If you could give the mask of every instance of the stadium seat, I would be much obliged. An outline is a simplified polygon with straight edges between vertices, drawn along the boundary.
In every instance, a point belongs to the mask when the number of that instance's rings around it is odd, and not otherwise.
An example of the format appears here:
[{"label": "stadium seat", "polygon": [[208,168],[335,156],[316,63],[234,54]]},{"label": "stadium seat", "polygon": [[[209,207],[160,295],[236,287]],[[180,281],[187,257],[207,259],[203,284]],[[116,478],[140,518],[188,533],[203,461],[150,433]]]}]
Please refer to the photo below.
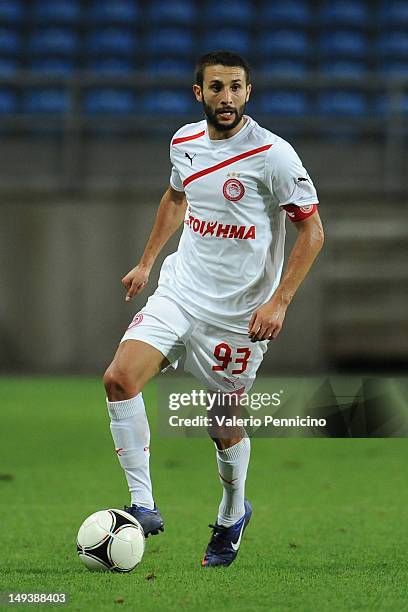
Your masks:
[{"label": "stadium seat", "polygon": [[300,60],[300,61],[288,59],[275,60],[270,59],[263,62],[257,66],[258,71],[268,75],[280,78],[284,77],[292,79],[301,78],[305,76],[308,70],[307,65],[304,61]]},{"label": "stadium seat", "polygon": [[378,96],[375,102],[374,107],[375,112],[381,116],[385,116],[390,115],[392,111],[403,114],[404,115],[408,115],[408,94],[403,94],[402,98],[400,99],[399,103],[394,110],[392,102],[388,96],[382,95]]},{"label": "stadium seat", "polygon": [[216,31],[210,30],[205,34],[201,40],[200,46],[202,53],[206,53],[215,49],[227,49],[245,56],[248,55],[250,48],[250,38],[248,33],[244,30],[240,30],[236,28],[232,29],[217,29]]},{"label": "stadium seat", "polygon": [[384,62],[378,66],[378,70],[381,75],[385,77],[394,78],[408,78],[408,61],[399,61],[401,62],[395,61],[390,61],[388,62]]},{"label": "stadium seat", "polygon": [[231,24],[234,26],[241,26],[250,25],[256,15],[253,3],[248,0],[212,0],[205,8],[202,15],[202,23],[216,25],[221,27],[225,27]]},{"label": "stadium seat", "polygon": [[23,20],[24,14],[23,6],[21,1],[17,0],[0,0],[0,24],[11,24],[16,25]]},{"label": "stadium seat", "polygon": [[44,58],[35,58],[30,61],[29,65],[29,69],[33,72],[46,75],[63,76],[70,76],[75,70],[75,64],[71,59],[50,57],[46,57]]},{"label": "stadium seat", "polygon": [[304,32],[293,30],[278,30],[268,32],[261,35],[257,45],[259,54],[276,58],[277,57],[306,57],[309,49],[308,40]]},{"label": "stadium seat", "polygon": [[87,14],[87,16],[92,24],[102,24],[108,26],[112,24],[116,24],[131,25],[137,22],[139,15],[139,8],[137,3],[133,0],[96,0],[91,5]]},{"label": "stadium seat", "polygon": [[70,104],[69,94],[64,89],[50,88],[33,90],[26,92],[23,101],[23,111],[29,114],[65,114],[69,109],[69,102]]},{"label": "stadium seat", "polygon": [[34,20],[42,24],[47,25],[51,24],[76,25],[79,21],[81,17],[81,8],[78,0],[38,0],[34,4],[32,12],[32,16]]},{"label": "stadium seat", "polygon": [[369,110],[368,103],[365,95],[358,92],[335,91],[321,93],[318,97],[317,102],[317,110],[321,115],[336,116],[361,117],[368,115]]},{"label": "stadium seat", "polygon": [[0,58],[0,77],[5,77],[13,75],[17,72],[19,68],[19,65],[18,61],[14,58]]},{"label": "stadium seat", "polygon": [[394,59],[403,58],[408,58],[408,33],[400,31],[401,32],[387,32],[379,36],[377,42],[377,49],[378,53],[381,57]]},{"label": "stadium seat", "polygon": [[147,114],[156,114],[179,115],[186,114],[192,111],[194,102],[192,96],[185,92],[163,90],[152,93],[147,93],[142,100],[141,111]]},{"label": "stadium seat", "polygon": [[136,50],[136,39],[134,34],[130,29],[120,28],[108,28],[106,29],[96,30],[88,34],[86,41],[86,50],[88,54],[95,56],[117,56],[128,57],[133,55]]},{"label": "stadium seat", "polygon": [[34,30],[28,42],[28,49],[31,54],[47,56],[45,55],[59,55],[72,56],[77,52],[78,36],[74,30],[66,28],[42,28],[44,29]]},{"label": "stadium seat", "polygon": [[263,25],[289,27],[300,26],[302,27],[308,25],[310,21],[310,12],[308,4],[306,1],[298,0],[280,0],[277,2],[265,2],[261,5],[257,14],[257,21],[259,18],[259,23]]},{"label": "stadium seat", "polygon": [[160,55],[181,56],[188,56],[193,52],[194,46],[193,35],[190,31],[179,28],[159,28],[150,30],[146,37],[145,44],[147,52],[156,56]]},{"label": "stadium seat", "polygon": [[320,36],[320,53],[326,56],[341,58],[345,57],[350,58],[364,58],[367,54],[368,49],[365,35],[359,32],[337,30],[332,32],[326,32]]},{"label": "stadium seat", "polygon": [[194,24],[197,15],[195,5],[188,0],[174,0],[171,2],[163,2],[160,0],[156,0],[149,3],[147,7],[147,18],[151,23],[167,25],[169,24],[190,26]]},{"label": "stadium seat", "polygon": [[21,42],[20,36],[16,31],[4,28],[0,28],[0,55],[5,56],[17,56],[20,50]]},{"label": "stadium seat", "polygon": [[105,89],[94,89],[86,93],[84,99],[84,108],[86,113],[91,114],[127,115],[136,111],[136,101],[134,93],[132,91],[121,89],[103,88]]},{"label": "stadium seat", "polygon": [[400,28],[408,25],[408,0],[403,1],[389,1],[383,2],[379,9],[378,16],[379,25],[387,27],[388,26]]},{"label": "stadium seat", "polygon": [[356,27],[363,28],[367,26],[369,21],[368,10],[366,4],[359,0],[337,0],[333,1],[327,1],[322,7],[318,16],[318,22],[325,26],[340,27]]},{"label": "stadium seat", "polygon": [[86,69],[96,74],[123,75],[131,74],[135,69],[133,62],[128,59],[122,58],[94,58],[88,62]]},{"label": "stadium seat", "polygon": [[306,115],[309,111],[308,99],[305,93],[297,92],[273,90],[271,91],[262,93],[257,104],[259,113],[262,113],[274,115],[289,116],[297,116]]},{"label": "stadium seat", "polygon": [[7,89],[0,89],[0,114],[12,114],[18,112],[18,108],[17,97],[14,91]]},{"label": "stadium seat", "polygon": [[362,61],[340,60],[325,60],[319,66],[319,70],[325,75],[337,78],[348,78],[359,79],[365,76],[367,70],[365,65]]},{"label": "stadium seat", "polygon": [[170,74],[182,76],[191,76],[193,71],[193,67],[189,61],[177,58],[158,58],[158,59],[149,61],[145,68],[149,73],[154,74]]}]

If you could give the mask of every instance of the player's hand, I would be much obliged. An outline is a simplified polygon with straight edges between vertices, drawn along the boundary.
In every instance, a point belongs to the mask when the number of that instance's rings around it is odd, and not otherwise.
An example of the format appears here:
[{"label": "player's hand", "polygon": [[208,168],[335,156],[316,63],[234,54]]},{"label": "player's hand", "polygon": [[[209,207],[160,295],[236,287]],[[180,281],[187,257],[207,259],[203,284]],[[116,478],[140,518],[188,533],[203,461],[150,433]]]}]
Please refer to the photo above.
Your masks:
[{"label": "player's hand", "polygon": [[253,342],[273,339],[277,337],[282,327],[286,312],[287,306],[278,295],[274,295],[270,300],[255,311],[252,316],[249,325],[249,336]]},{"label": "player's hand", "polygon": [[125,301],[130,301],[134,296],[142,291],[147,283],[148,282],[150,270],[147,268],[139,264],[131,270],[123,277],[121,282],[127,291]]}]

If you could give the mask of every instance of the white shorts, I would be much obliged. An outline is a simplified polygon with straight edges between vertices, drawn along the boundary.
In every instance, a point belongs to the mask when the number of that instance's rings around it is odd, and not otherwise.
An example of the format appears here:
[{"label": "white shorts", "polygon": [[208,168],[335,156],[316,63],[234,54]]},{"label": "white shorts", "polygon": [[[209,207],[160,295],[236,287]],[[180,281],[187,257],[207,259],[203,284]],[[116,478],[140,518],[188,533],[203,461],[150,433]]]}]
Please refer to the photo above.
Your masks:
[{"label": "white shorts", "polygon": [[194,376],[210,390],[227,392],[242,391],[249,392],[268,345],[268,340],[252,343],[247,335],[225,330],[199,320],[185,311],[180,305],[170,298],[155,293],[151,296],[143,309],[135,315],[121,341],[136,340],[145,342],[160,351],[168,360],[173,367],[177,368],[179,359],[185,357],[184,370]]}]

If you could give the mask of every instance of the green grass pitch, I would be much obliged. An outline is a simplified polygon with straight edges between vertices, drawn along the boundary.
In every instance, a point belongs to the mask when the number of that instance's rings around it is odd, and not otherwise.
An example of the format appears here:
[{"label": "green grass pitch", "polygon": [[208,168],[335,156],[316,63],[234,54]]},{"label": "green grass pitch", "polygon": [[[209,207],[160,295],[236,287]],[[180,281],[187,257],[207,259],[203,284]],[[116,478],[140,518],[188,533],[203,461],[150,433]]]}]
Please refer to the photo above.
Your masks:
[{"label": "green grass pitch", "polygon": [[238,558],[230,568],[202,569],[199,563],[210,534],[207,524],[214,521],[221,493],[212,443],[206,439],[166,439],[155,436],[154,415],[155,384],[144,391],[152,426],[151,462],[155,497],[167,523],[165,534],[148,539],[144,559],[134,572],[122,575],[89,573],[76,557],[75,537],[82,520],[93,511],[107,507],[122,507],[128,500],[125,480],[113,449],[102,386],[97,379],[1,379],[0,480],[1,540],[0,591],[37,592],[68,592],[68,609],[81,611],[121,609],[155,611],[190,610],[295,611],[408,610],[408,479],[406,439],[254,439],[246,492],[254,507],[253,518],[245,534]]}]

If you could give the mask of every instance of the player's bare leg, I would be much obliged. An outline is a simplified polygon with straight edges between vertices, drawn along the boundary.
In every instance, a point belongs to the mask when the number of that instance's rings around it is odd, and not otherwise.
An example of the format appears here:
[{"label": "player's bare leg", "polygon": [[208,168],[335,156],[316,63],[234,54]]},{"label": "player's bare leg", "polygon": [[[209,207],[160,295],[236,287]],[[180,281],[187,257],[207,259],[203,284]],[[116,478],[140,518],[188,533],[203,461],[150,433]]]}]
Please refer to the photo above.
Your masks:
[{"label": "player's bare leg", "polygon": [[131,398],[141,392],[145,384],[170,363],[168,361],[161,352],[147,343],[137,340],[126,340],[120,344],[112,362],[105,372],[103,380],[107,394],[108,400],[112,402],[126,400]]},{"label": "player's bare leg", "polygon": [[163,531],[163,520],[155,505],[153,498],[149,467],[150,449],[150,430],[141,391],[147,382],[170,363],[162,353],[148,344],[137,340],[126,340],[120,344],[113,360],[104,375],[104,383],[107,395],[108,409],[111,421],[110,427],[118,459],[125,473],[131,495],[131,507],[124,507],[141,523],[146,536]]}]

